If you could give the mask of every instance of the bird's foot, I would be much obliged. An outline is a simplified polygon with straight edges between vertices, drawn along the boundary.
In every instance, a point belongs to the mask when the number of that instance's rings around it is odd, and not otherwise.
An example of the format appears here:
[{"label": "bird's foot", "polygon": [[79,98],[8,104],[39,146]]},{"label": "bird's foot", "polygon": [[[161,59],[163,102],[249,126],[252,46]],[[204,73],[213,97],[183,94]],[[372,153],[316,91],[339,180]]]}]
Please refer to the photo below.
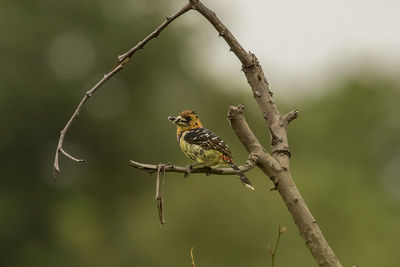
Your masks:
[{"label": "bird's foot", "polygon": [[207,169],[206,176],[210,176],[212,173],[212,169],[213,171],[212,167],[203,167]]},{"label": "bird's foot", "polygon": [[192,165],[188,165],[184,168],[186,168],[186,173],[185,171],[184,175],[185,180],[191,173],[192,169]]}]

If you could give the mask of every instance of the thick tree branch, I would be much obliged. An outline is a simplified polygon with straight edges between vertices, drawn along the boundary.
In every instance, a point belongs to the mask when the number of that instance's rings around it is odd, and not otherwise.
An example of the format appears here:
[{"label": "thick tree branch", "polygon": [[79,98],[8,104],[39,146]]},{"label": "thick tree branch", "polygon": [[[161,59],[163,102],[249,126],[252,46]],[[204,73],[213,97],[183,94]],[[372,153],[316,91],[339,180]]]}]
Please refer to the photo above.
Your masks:
[{"label": "thick tree branch", "polygon": [[191,0],[194,9],[203,15],[214,27],[227,43],[230,47],[230,49],[238,58],[241,61],[246,78],[252,89],[254,97],[258,104],[270,130],[277,139],[273,140],[271,137],[271,142],[272,154],[276,153],[283,156],[276,159],[284,166],[288,166],[288,156],[290,153],[287,139],[286,130],[280,126],[279,122],[280,114],[272,98],[272,92],[270,92],[267,80],[259,63],[255,55],[245,50],[236,39],[233,35],[219,19],[214,12],[209,9],[198,0]]},{"label": "thick tree branch", "polygon": [[235,133],[238,137],[249,153],[252,153],[256,155],[258,159],[258,166],[264,170],[268,175],[270,177],[272,177],[272,172],[277,171],[281,169],[279,162],[268,153],[263,147],[260,143],[257,138],[251,130],[247,123],[243,114],[244,104],[236,106],[231,106],[228,112],[227,116]]},{"label": "thick tree branch", "polygon": [[252,59],[236,39],[233,35],[224,24],[223,25],[217,16],[216,16],[215,12],[209,9],[205,6],[198,0],[189,0],[192,4],[194,9],[200,13],[212,24],[219,34],[219,36],[223,37],[230,47],[230,49],[239,59],[245,67],[250,67],[253,63]]},{"label": "thick tree branch", "polygon": [[[285,117],[285,123],[281,126],[281,115],[276,106],[272,98],[268,83],[263,71],[255,55],[245,50],[226,27],[217,17],[214,12],[205,7],[199,0],[190,0],[195,10],[202,14],[214,27],[227,43],[230,48],[242,63],[244,72],[248,82],[252,89],[253,95],[263,115],[271,134],[270,143],[272,155],[280,165],[280,168],[271,168],[267,166],[272,160],[259,161],[258,166],[273,180],[276,187],[289,210],[298,228],[300,233],[315,259],[320,266],[333,266],[337,267],[342,266],[327,242],[303,199],[294,183],[289,171],[289,162],[290,152],[287,137],[286,125],[297,116],[297,112],[290,114]],[[254,135],[248,139],[244,138],[238,129],[250,129],[244,124],[245,120],[235,121],[235,117],[241,119],[241,116],[230,116],[231,124],[239,138],[248,150],[259,147],[255,142]]]},{"label": "thick tree branch", "polygon": [[[190,170],[190,174],[195,173],[215,174],[220,175],[237,175],[235,171],[231,168],[211,168],[203,167],[201,168],[193,168]],[[138,169],[147,171],[151,173],[157,172],[159,164],[157,165],[135,162],[137,161],[130,160],[129,165]],[[258,157],[254,154],[249,154],[247,161],[244,165],[238,166],[243,173],[248,171],[253,168],[257,165]],[[163,164],[163,171],[168,172],[172,172],[188,174],[188,168],[186,167],[177,166],[167,163],[169,164]]]},{"label": "thick tree branch", "polygon": [[188,11],[192,8],[191,2],[189,2],[173,15],[169,17],[150,34],[127,52],[122,55],[118,56],[117,62],[114,66],[109,73],[105,74],[101,80],[87,92],[81,101],[65,126],[61,132],[56,150],[54,162],[53,167],[53,179],[55,180],[58,173],[60,173],[59,162],[59,153],[61,153],[71,160],[78,162],[84,162],[84,159],[78,159],[66,152],[63,148],[63,144],[65,136],[72,124],[78,116],[81,110],[84,105],[88,100],[96,91],[100,87],[115,74],[122,69],[136,51],[144,48],[145,44],[154,38],[158,37],[162,30],[168,26],[174,20]]},{"label": "thick tree branch", "polygon": [[228,112],[227,117],[234,131],[239,139],[245,147],[249,153],[256,153],[262,151],[266,152],[248,125],[243,115],[244,104],[236,106],[231,106]]}]

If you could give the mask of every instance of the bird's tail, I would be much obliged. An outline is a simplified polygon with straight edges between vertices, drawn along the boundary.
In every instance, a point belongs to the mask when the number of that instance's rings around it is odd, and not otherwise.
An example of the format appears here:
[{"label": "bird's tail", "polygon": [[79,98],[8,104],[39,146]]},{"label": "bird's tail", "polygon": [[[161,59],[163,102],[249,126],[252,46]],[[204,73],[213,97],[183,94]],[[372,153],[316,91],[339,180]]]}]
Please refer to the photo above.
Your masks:
[{"label": "bird's tail", "polygon": [[254,188],[250,181],[240,170],[233,162],[229,161],[226,162],[229,164],[239,177],[242,183],[247,187],[253,190],[254,190]]}]

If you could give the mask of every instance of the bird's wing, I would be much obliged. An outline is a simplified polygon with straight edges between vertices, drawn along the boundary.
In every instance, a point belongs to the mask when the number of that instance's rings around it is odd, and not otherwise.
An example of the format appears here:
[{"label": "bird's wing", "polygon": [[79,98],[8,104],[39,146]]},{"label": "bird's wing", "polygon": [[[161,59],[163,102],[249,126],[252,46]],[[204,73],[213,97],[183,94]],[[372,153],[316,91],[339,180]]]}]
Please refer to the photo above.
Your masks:
[{"label": "bird's wing", "polygon": [[184,140],[190,144],[200,145],[203,149],[210,150],[215,150],[219,151],[224,155],[232,159],[232,152],[224,141],[212,132],[209,130],[201,127],[187,132],[184,137]]}]

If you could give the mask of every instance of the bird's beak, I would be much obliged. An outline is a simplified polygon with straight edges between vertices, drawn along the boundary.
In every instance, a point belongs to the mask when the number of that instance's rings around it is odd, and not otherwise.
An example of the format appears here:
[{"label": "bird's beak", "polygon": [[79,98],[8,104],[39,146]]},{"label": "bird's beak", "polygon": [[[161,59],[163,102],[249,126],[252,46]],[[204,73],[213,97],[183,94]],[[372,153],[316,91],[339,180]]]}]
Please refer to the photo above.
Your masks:
[{"label": "bird's beak", "polygon": [[174,116],[169,116],[168,119],[174,123],[175,124],[176,124],[181,121],[181,116],[173,117]]}]

